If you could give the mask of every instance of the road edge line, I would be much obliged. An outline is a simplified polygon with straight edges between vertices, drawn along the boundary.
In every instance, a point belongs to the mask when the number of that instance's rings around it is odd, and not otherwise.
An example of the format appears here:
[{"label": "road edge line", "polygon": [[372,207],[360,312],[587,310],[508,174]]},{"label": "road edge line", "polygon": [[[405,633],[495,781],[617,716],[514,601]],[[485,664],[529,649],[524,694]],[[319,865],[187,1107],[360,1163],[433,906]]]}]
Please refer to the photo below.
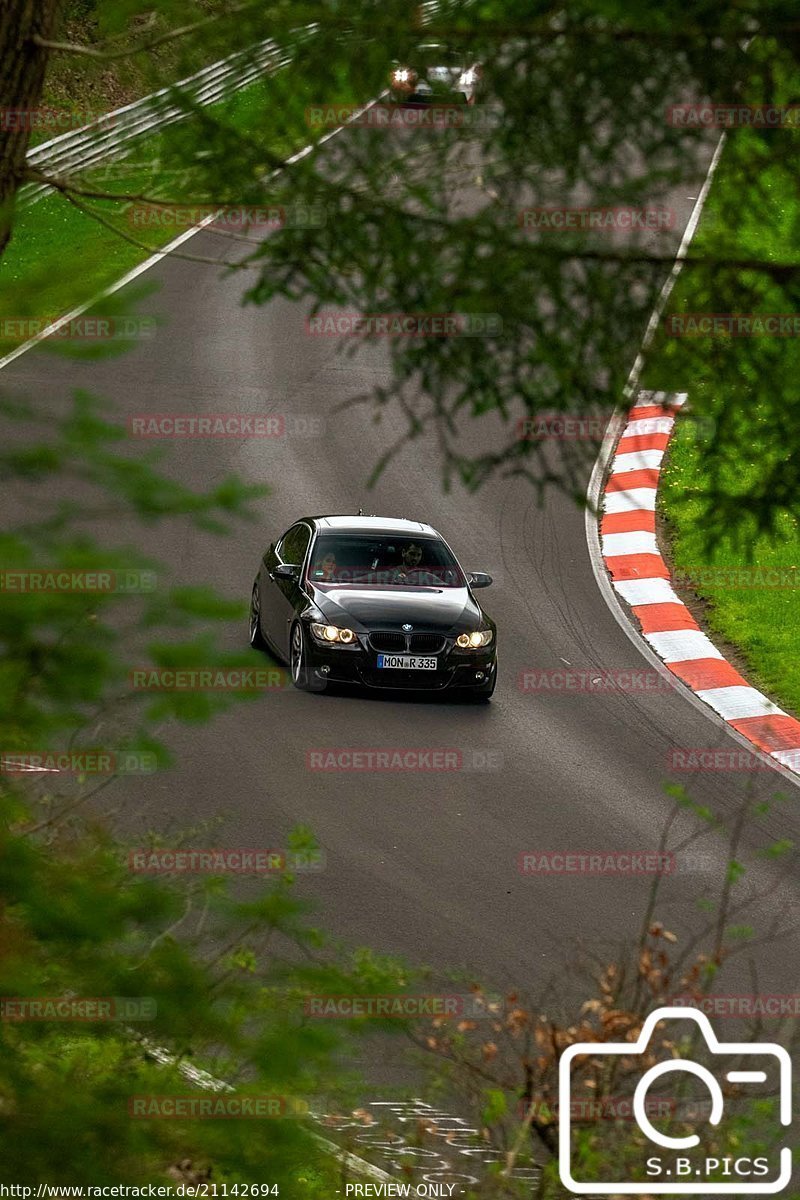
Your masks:
[{"label": "road edge line", "polygon": [[[708,719],[751,753],[753,744],[695,695],[693,691],[670,672],[635,627],[612,587],[602,552],[598,519],[603,485],[617,444],[628,421],[627,408],[635,393],[644,363],[644,357],[680,273],[691,242],[696,232],[726,140],[724,131],[719,139],[685,230],[672,268],[660,291],[623,391],[627,411],[614,413],[607,425],[602,444],[587,487],[584,528],[591,567],[600,593],[617,623],[638,651],[662,677],[670,682],[671,687]],[[796,787],[800,787],[800,778],[776,760],[767,758],[771,768]]]},{"label": "road edge line", "polygon": [[674,589],[672,575],[658,545],[655,512],[664,458],[687,394],[639,391],[612,463],[602,496],[604,513],[600,526],[601,551],[614,593],[621,597],[645,640],[665,664],[673,679],[682,681],[702,703],[722,719],[726,726],[744,737],[751,748],[747,755],[765,766],[781,765],[796,776],[800,762],[800,722],[753,685],[723,656]]},{"label": "road edge line", "polygon": [[[231,1084],[214,1076],[209,1072],[183,1060],[165,1048],[157,1045],[137,1031],[129,1030],[132,1036],[140,1045],[145,1056],[163,1066],[175,1066],[180,1074],[190,1083],[201,1089],[218,1093],[235,1091]],[[368,1161],[339,1146],[334,1142],[311,1130],[310,1137],[320,1148],[336,1157],[339,1162],[356,1172],[384,1183],[396,1183],[396,1177],[392,1176]],[[319,1119],[316,1114],[310,1113],[312,1119]]]},{"label": "road edge line", "polygon": [[[60,330],[67,323],[78,318],[104,298],[114,294],[132,282],[214,221],[221,209],[203,218],[199,223],[184,231],[114,282],[93,295],[86,301],[59,317],[34,336],[4,356],[0,358],[0,370],[9,365],[27,351]],[[385,91],[351,113],[347,120],[318,140],[307,144],[268,175],[266,181],[274,178],[283,171],[341,132],[377,103],[385,95]],[[221,269],[226,264],[220,262]]]}]

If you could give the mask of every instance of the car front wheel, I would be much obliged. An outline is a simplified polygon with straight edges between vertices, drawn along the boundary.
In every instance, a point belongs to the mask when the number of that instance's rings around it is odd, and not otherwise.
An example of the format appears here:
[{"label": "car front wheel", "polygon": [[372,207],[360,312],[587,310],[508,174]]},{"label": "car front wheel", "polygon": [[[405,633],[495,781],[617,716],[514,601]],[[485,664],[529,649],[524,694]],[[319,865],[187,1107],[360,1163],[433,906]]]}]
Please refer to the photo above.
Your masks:
[{"label": "car front wheel", "polygon": [[260,615],[261,615],[259,582],[257,577],[254,582],[251,597],[249,619],[249,643],[252,648],[258,650],[266,650],[266,644],[261,630]]},{"label": "car front wheel", "polygon": [[312,692],[323,692],[326,687],[326,682],[318,677],[314,671],[310,657],[306,634],[300,621],[296,621],[292,628],[290,643],[290,666],[293,685],[299,689]]}]

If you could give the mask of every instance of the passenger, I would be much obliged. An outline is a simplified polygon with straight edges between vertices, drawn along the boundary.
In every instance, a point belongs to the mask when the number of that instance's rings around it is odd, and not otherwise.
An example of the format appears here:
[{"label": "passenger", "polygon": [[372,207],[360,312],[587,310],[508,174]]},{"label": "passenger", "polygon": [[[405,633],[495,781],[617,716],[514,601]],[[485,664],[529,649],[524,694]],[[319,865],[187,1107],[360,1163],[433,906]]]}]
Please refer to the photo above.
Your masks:
[{"label": "passenger", "polygon": [[326,582],[335,581],[337,577],[337,566],[336,557],[333,552],[329,552],[318,562],[314,571],[314,578],[318,580]]}]

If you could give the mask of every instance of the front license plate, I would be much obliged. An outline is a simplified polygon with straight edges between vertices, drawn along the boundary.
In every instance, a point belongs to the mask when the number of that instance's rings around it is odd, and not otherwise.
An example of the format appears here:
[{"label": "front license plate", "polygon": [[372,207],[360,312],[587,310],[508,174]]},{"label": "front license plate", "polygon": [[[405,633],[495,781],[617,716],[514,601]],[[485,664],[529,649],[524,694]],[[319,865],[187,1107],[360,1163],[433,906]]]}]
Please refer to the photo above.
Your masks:
[{"label": "front license plate", "polygon": [[425,657],[402,655],[379,654],[377,662],[378,668],[387,669],[436,670],[438,660],[434,657]]}]

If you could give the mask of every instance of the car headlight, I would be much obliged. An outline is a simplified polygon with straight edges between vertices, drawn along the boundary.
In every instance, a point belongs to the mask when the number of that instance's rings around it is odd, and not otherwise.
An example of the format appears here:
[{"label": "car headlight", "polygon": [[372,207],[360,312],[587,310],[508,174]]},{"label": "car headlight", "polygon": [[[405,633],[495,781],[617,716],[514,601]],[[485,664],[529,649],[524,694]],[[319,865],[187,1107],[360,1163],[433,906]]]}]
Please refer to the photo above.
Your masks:
[{"label": "car headlight", "polygon": [[491,643],[493,636],[493,631],[489,629],[460,634],[456,640],[456,644],[459,648],[466,649],[476,649],[487,646]]},{"label": "car headlight", "polygon": [[334,625],[312,622],[311,627],[313,636],[319,641],[326,644],[341,644],[348,645],[355,642],[355,635],[354,631],[348,628],[341,628]]},{"label": "car headlight", "polygon": [[413,69],[403,66],[399,66],[392,71],[391,76],[391,83],[397,88],[404,90],[411,90],[417,78],[417,74]]}]

